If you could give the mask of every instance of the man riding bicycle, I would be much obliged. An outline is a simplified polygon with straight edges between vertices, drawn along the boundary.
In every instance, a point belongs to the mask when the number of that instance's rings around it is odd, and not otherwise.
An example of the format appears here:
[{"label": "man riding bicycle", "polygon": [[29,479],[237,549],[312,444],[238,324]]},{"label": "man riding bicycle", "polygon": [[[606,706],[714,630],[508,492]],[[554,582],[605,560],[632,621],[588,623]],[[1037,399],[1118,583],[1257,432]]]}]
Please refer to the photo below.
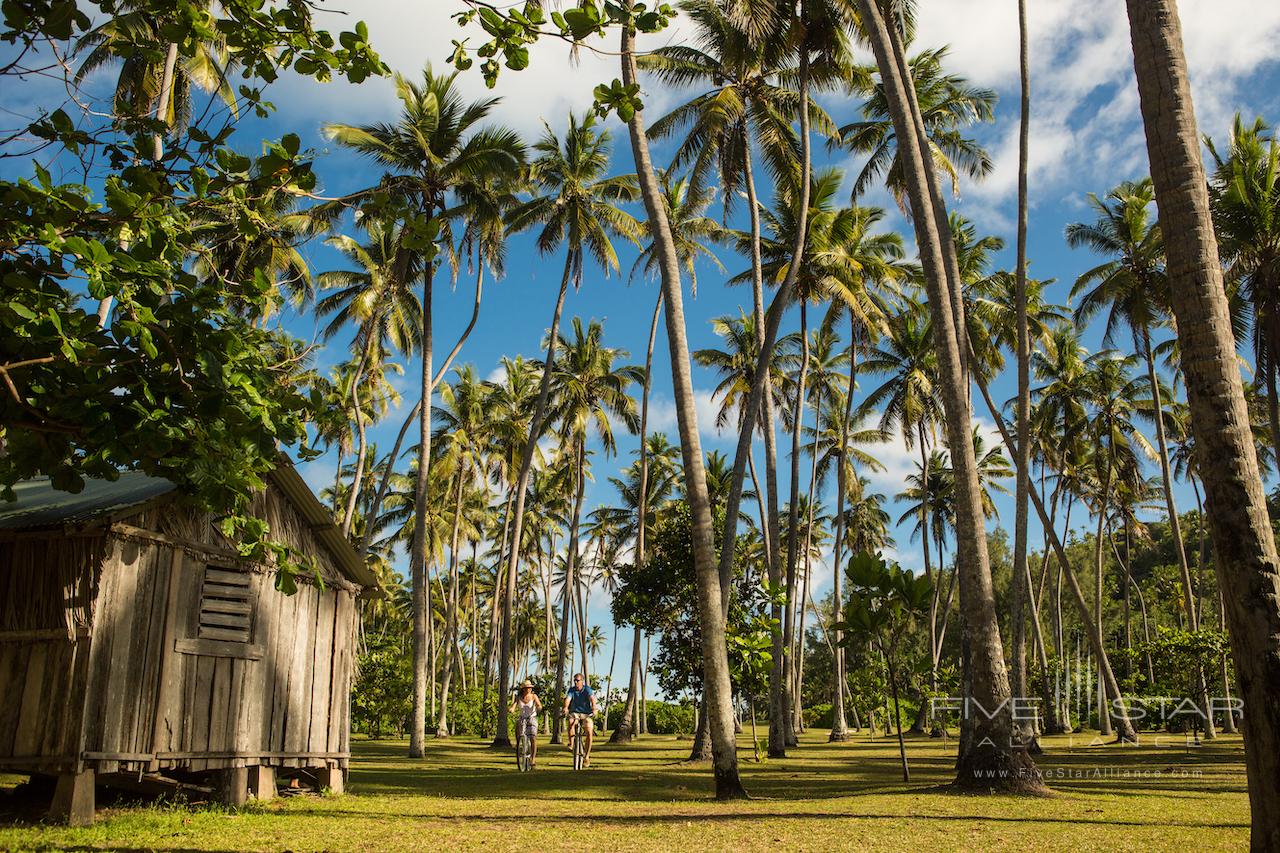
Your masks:
[{"label": "man riding bicycle", "polygon": [[575,728],[580,723],[584,723],[586,730],[586,746],[584,767],[589,767],[594,732],[593,717],[597,712],[596,700],[593,692],[581,672],[573,676],[573,685],[567,692],[562,713],[567,716],[569,723],[568,731],[570,739],[574,736]]}]

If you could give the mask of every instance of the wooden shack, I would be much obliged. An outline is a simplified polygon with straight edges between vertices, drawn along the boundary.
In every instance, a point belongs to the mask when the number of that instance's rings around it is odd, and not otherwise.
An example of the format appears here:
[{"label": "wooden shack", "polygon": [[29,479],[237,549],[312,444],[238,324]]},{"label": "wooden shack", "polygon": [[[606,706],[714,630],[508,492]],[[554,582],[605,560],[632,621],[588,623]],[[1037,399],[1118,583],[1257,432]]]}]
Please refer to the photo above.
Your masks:
[{"label": "wooden shack", "polygon": [[315,560],[322,582],[300,576],[296,594],[277,592],[272,567],[243,561],[207,514],[184,502],[172,482],[127,472],[114,481],[90,481],[79,495],[55,491],[47,479],[19,483],[17,504],[0,504],[0,769],[58,778],[50,816],[81,824],[92,820],[95,785],[130,779],[193,779],[212,787],[231,805],[274,795],[277,776],[306,774],[314,784],[341,791],[349,758],[349,692],[353,669],[358,597],[376,590],[376,581],[291,464],[282,463],[253,502],[251,512],[268,523],[274,539]]}]

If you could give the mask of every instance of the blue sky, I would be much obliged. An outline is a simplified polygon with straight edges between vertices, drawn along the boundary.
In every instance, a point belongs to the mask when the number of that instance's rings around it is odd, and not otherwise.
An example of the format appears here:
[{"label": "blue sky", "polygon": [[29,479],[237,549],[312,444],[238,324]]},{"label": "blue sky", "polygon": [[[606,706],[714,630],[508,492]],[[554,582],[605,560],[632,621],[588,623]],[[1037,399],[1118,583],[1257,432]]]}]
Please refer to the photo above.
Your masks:
[{"label": "blue sky", "polygon": [[[1065,303],[1072,280],[1097,259],[1066,248],[1062,236],[1066,223],[1091,219],[1085,194],[1103,193],[1120,181],[1147,173],[1123,4],[1117,0],[1031,0],[1032,91],[1030,255],[1032,276],[1056,280],[1047,297]],[[996,122],[972,132],[991,151],[996,170],[981,184],[964,183],[953,206],[975,222],[980,232],[1004,237],[1010,247],[997,258],[998,266],[1011,267],[1017,160],[1017,20],[1014,0],[920,0],[917,48],[951,45],[947,69],[999,92]],[[1280,4],[1250,0],[1183,0],[1181,10],[1200,131],[1222,140],[1236,110],[1280,123],[1280,71],[1273,49],[1280,37]],[[325,121],[356,123],[393,119],[397,106],[390,80],[373,80],[358,87],[286,78],[267,91],[278,110],[268,120],[245,120],[235,137],[247,149],[259,139],[296,131],[314,152],[323,195],[338,195],[376,181],[374,166],[329,144],[319,132]],[[502,355],[535,357],[551,312],[564,257],[538,255],[528,234],[510,240],[506,279],[487,283],[479,326],[458,358],[488,376]],[[495,92],[486,92],[477,69],[462,75],[461,86],[470,96],[501,95],[493,118],[534,139],[544,118],[559,131],[569,111],[588,108],[594,84],[618,77],[615,58],[584,53],[575,66],[562,45],[536,46],[528,71],[504,71]],[[415,76],[427,61],[442,69],[459,30],[449,16],[459,2],[367,0],[322,4],[319,23],[343,29],[364,18],[375,47],[394,69]],[[588,269],[581,292],[569,295],[565,319],[576,315],[603,321],[607,343],[630,351],[632,361],[642,364],[656,283],[626,278],[636,249],[620,246],[622,275]],[[749,306],[750,290],[724,286],[725,275],[703,263],[696,299],[685,296],[690,348],[714,346],[710,319]],[[437,350],[446,352],[469,317],[474,279],[466,271],[452,293],[444,276],[436,283]],[[665,342],[660,334],[655,360],[652,427],[677,438]],[[713,374],[694,368],[704,449],[732,452],[733,436],[713,433]],[[0,110],[19,116],[62,95],[48,80],[0,93]],[[881,452],[888,470],[871,478],[877,490],[892,497],[916,458],[894,441]],[[634,438],[619,440],[620,460],[596,459],[595,483],[588,492],[586,509],[615,498],[607,479],[635,446]],[[387,449],[413,397],[419,363],[405,363],[405,407],[372,431],[372,438]],[[688,94],[645,86],[646,113],[651,122]],[[615,171],[633,172],[624,128],[612,118]],[[887,196],[878,192],[865,201],[888,210],[887,227],[900,231],[911,248],[911,233]],[[317,489],[332,481],[332,457],[305,464],[302,472]],[[304,252],[316,272],[337,267],[342,260],[317,242]],[[859,104],[841,96],[825,96],[822,103],[839,122],[853,119]],[[898,557],[905,566],[919,568],[919,552],[903,529],[896,532]],[[302,338],[315,339],[319,325],[309,316],[287,316],[285,326]],[[853,175],[862,163],[848,155],[829,156],[817,145],[818,164],[844,167]],[[681,41],[687,33],[679,19],[670,31],[648,39],[647,46]],[[339,336],[320,357],[322,365],[338,361],[349,341]],[[590,621],[610,625],[603,596],[594,596]],[[747,267],[744,258],[718,251],[730,276]],[[817,566],[815,598],[829,587],[830,570]],[[1001,401],[1012,394],[1012,377],[1005,376],[992,389]],[[100,74],[89,86],[107,93],[111,80]],[[1180,507],[1193,506],[1189,489],[1179,489]],[[1012,521],[1011,503],[1000,498],[997,509]],[[665,162],[669,151],[659,145],[654,159]],[[1094,330],[1089,345],[1102,346]]]}]

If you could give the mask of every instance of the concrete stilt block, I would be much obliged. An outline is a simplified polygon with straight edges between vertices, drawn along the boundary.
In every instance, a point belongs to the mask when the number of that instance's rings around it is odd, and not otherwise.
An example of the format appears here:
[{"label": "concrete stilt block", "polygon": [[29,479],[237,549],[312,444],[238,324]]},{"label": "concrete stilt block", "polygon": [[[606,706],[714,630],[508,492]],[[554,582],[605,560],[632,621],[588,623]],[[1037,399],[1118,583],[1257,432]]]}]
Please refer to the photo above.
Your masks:
[{"label": "concrete stilt block", "polygon": [[247,803],[249,791],[249,768],[245,767],[225,769],[218,771],[217,786],[218,800],[225,805],[233,807],[241,807]]},{"label": "concrete stilt block", "polygon": [[259,765],[248,768],[248,784],[250,793],[257,801],[266,801],[275,798],[277,792],[276,788],[275,767]]},{"label": "concrete stilt block", "polygon": [[66,773],[58,777],[54,795],[48,816],[51,821],[63,822],[71,826],[87,826],[93,824],[95,808],[95,774],[93,770],[86,770],[78,773]]}]

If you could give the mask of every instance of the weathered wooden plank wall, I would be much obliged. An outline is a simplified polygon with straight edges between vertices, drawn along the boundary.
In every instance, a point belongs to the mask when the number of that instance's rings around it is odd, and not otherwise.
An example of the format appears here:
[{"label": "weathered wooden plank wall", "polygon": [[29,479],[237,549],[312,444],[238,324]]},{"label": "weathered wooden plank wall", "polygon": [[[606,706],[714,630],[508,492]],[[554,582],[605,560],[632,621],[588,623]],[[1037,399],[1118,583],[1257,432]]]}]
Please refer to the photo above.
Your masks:
[{"label": "weathered wooden plank wall", "polygon": [[50,770],[71,768],[79,752],[85,678],[90,654],[89,632],[98,568],[107,547],[105,537],[78,537],[50,541],[27,538],[0,543],[0,700],[0,761],[10,757],[12,765]]}]

